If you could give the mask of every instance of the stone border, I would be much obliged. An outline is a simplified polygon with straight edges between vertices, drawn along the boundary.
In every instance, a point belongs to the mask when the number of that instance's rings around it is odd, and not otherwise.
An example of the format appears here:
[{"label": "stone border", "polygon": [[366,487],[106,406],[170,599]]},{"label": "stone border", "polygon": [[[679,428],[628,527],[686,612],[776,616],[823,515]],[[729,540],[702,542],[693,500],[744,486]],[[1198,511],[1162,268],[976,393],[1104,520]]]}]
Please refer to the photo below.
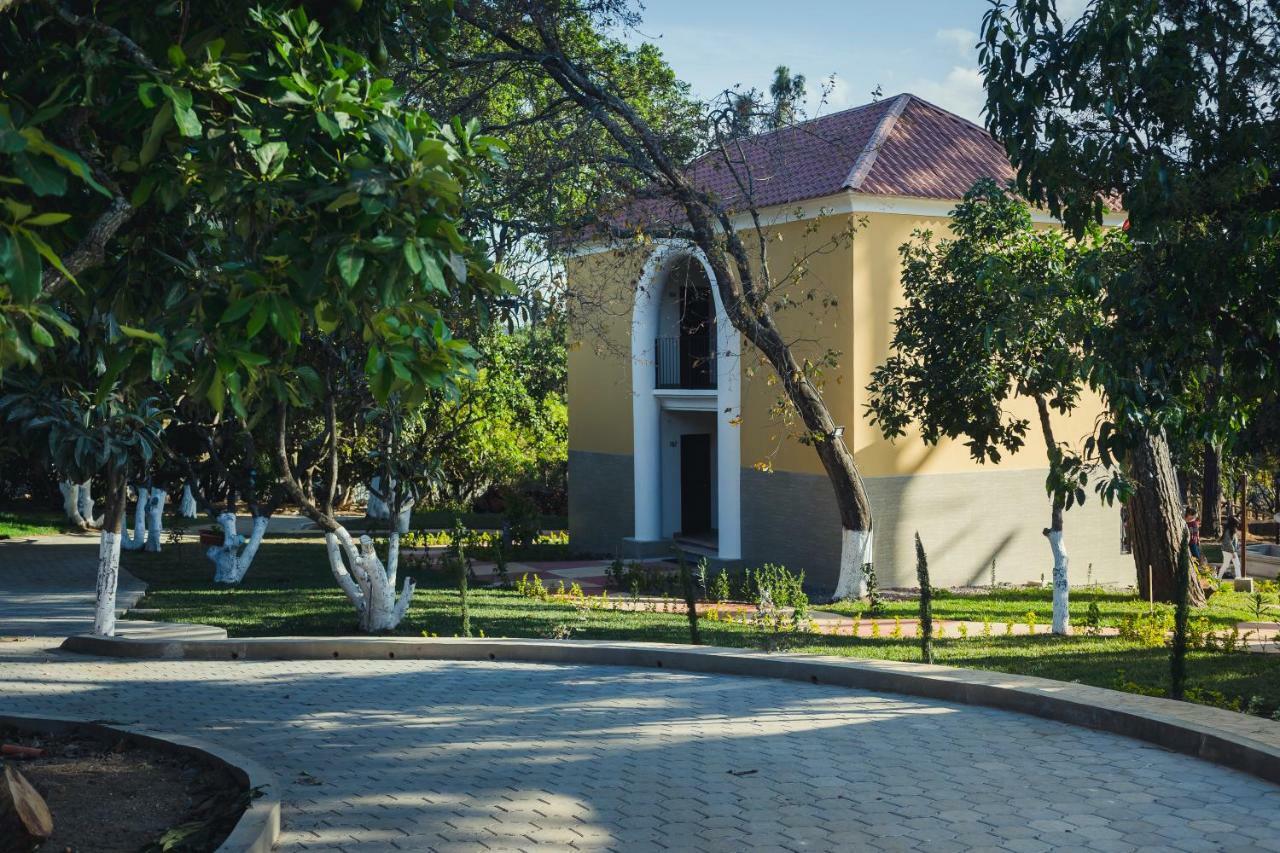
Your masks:
[{"label": "stone border", "polygon": [[67,638],[61,648],[73,652],[122,658],[205,660],[428,659],[610,665],[785,679],[917,696],[1014,711],[1130,737],[1226,766],[1280,785],[1280,724],[1221,709],[1048,679],[934,665],[792,653],[778,654],[719,647],[600,641],[379,637],[304,638],[298,637],[215,640],[137,640],[82,636]]},{"label": "stone border", "polygon": [[110,725],[78,717],[49,718],[40,716],[10,713],[0,710],[0,723],[25,731],[56,733],[83,732],[96,736],[127,736],[169,753],[195,755],[224,767],[249,790],[259,790],[261,795],[253,799],[216,853],[269,853],[280,838],[280,801],[273,775],[261,765],[237,753],[206,741],[182,735],[162,734],[135,727]]}]

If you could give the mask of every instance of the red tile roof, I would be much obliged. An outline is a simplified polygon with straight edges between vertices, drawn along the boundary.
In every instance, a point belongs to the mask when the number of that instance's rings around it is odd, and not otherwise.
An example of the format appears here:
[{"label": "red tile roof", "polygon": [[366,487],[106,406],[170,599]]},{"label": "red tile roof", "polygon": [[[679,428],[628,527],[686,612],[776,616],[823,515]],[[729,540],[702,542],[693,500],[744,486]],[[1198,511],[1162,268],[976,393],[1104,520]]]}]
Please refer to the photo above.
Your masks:
[{"label": "red tile roof", "polygon": [[[730,209],[745,210],[752,201],[759,208],[831,196],[847,190],[867,194],[957,200],[980,178],[989,177],[1005,184],[1015,176],[1002,148],[982,127],[910,94],[903,94],[729,143],[726,152],[714,151],[696,159],[689,169],[696,185],[718,197]],[[629,204],[620,218],[631,223],[673,218],[676,212],[669,203],[653,201]]]}]

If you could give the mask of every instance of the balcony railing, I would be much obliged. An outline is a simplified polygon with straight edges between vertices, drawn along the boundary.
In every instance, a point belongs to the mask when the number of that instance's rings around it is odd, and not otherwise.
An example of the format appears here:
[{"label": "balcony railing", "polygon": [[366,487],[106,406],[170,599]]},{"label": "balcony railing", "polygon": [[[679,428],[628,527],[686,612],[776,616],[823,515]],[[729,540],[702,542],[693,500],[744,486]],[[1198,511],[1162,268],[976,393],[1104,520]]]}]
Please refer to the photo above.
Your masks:
[{"label": "balcony railing", "polygon": [[660,337],[655,340],[656,384],[657,389],[684,389],[711,390],[717,388],[715,354],[710,344],[711,335],[691,335],[683,337]]}]

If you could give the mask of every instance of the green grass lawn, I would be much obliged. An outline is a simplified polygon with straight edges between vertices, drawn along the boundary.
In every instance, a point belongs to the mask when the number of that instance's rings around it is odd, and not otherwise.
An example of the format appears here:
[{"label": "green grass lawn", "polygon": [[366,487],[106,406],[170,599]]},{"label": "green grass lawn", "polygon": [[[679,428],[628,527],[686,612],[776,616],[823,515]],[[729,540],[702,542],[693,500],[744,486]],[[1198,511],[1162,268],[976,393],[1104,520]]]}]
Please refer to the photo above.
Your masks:
[{"label": "green grass lawn", "polygon": [[19,537],[57,534],[67,529],[65,516],[57,512],[23,510],[0,510],[0,539]]},{"label": "green grass lawn", "polygon": [[[1034,612],[1039,624],[1051,622],[1052,606],[1050,589],[1035,587],[999,588],[998,590],[975,595],[959,595],[942,590],[936,591],[932,607],[935,618],[978,621],[989,620],[997,632],[1008,619],[1025,625],[1027,612]],[[1143,615],[1149,613],[1150,605],[1133,594],[1099,588],[1079,588],[1070,590],[1070,612],[1072,623],[1077,626],[1084,625],[1091,604],[1097,604],[1101,626],[1118,627],[1126,615]],[[1242,621],[1253,621],[1255,617],[1253,596],[1226,588],[1212,595],[1207,606],[1193,612],[1192,618],[1206,617],[1214,628],[1228,628]],[[882,609],[887,617],[915,618],[918,614],[917,600],[883,602]],[[823,605],[823,609],[848,615],[866,615],[869,606],[864,602],[838,602],[830,605]],[[1266,602],[1276,604],[1276,596],[1272,593]]]},{"label": "green grass lawn", "polygon": [[[123,555],[125,567],[150,585],[140,607],[160,611],[144,617],[224,626],[232,636],[356,634],[354,613],[332,579],[320,540],[266,539],[243,586],[229,590],[211,584],[212,567],[193,540],[176,547],[167,543],[161,555],[132,552]],[[1168,651],[1114,638],[1090,637],[996,637],[938,640],[936,656],[939,663],[1046,677],[1112,688],[1123,680],[1155,691],[1168,687]],[[567,602],[533,600],[510,591],[474,589],[469,598],[473,631],[492,637],[547,637],[568,632],[573,638],[687,643],[688,627],[683,614],[582,609]],[[1280,656],[1195,652],[1188,658],[1189,684],[1247,705],[1252,698],[1267,717],[1280,705]],[[413,573],[421,586],[398,634],[454,636],[458,631],[457,592],[452,583],[436,573]],[[1049,591],[1019,589],[971,598],[947,597],[936,602],[939,616],[1004,622],[1005,616],[1020,618],[1030,609],[1049,614]],[[835,637],[799,634],[789,637],[791,649],[822,654],[901,660],[918,660],[919,651],[915,640]],[[767,639],[751,627],[705,620],[700,623],[704,644],[759,648]],[[1073,592],[1077,608],[1095,595],[1107,621],[1141,605],[1115,593],[1091,593]],[[1243,602],[1224,598],[1215,608],[1214,622],[1227,621]],[[914,615],[914,602],[889,603],[890,615]],[[857,608],[841,605],[848,613]]]}]

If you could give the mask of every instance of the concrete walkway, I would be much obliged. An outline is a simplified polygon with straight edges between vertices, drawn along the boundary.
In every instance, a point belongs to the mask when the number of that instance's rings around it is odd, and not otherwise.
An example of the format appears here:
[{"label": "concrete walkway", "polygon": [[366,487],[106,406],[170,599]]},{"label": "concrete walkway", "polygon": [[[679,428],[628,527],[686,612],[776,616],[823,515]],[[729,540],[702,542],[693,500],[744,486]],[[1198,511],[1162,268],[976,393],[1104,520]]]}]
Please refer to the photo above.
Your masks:
[{"label": "concrete walkway", "polygon": [[[0,637],[30,636],[57,637],[92,632],[95,598],[98,536],[94,534],[64,535],[21,538],[0,541]],[[123,570],[120,575],[117,604],[121,612],[134,604],[145,592],[145,584]]]},{"label": "concrete walkway", "polygon": [[1136,850],[1280,850],[1280,786],[1118,736],[990,709],[810,684],[608,667],[414,661],[206,662],[101,660],[48,653],[38,641],[0,645],[0,711],[39,714],[72,714],[198,735],[249,755],[272,769],[282,783],[285,831],[281,848],[355,851],[528,849],[705,850]]}]

